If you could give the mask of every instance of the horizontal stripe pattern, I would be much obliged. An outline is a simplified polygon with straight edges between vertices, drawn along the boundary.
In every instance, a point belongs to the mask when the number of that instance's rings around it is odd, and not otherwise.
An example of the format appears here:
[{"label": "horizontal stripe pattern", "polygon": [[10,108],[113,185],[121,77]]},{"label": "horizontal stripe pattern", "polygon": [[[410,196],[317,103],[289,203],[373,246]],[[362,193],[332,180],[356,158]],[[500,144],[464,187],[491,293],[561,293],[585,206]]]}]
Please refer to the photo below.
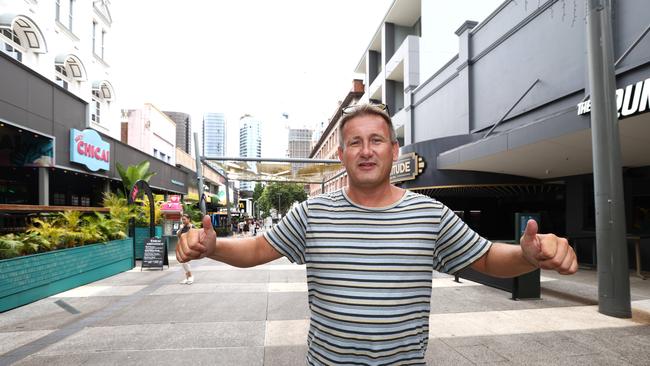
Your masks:
[{"label": "horizontal stripe pattern", "polygon": [[269,243],[292,262],[306,265],[308,295],[311,317],[308,338],[308,363],[314,365],[370,365],[423,364],[428,338],[432,274],[434,270],[449,273],[453,273],[475,261],[489,249],[490,242],[476,234],[446,206],[428,197],[407,191],[401,200],[391,206],[376,209],[354,205],[342,190],[315,197],[296,206],[275,227],[264,234]]}]

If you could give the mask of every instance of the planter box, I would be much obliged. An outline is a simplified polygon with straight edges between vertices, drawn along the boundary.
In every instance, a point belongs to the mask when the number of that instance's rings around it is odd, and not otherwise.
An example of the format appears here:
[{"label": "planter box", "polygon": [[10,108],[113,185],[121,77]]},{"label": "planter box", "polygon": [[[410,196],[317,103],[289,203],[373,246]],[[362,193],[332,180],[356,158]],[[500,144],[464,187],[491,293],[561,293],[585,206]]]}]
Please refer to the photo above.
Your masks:
[{"label": "planter box", "polygon": [[8,259],[0,261],[0,312],[24,305],[49,296],[132,269],[133,265],[132,237],[105,243],[93,244],[67,249]]},{"label": "planter box", "polygon": [[[149,238],[149,226],[145,227],[135,227],[135,255],[136,259],[142,259],[144,251],[144,243],[147,238]],[[162,226],[155,226],[155,236],[162,237]]]}]

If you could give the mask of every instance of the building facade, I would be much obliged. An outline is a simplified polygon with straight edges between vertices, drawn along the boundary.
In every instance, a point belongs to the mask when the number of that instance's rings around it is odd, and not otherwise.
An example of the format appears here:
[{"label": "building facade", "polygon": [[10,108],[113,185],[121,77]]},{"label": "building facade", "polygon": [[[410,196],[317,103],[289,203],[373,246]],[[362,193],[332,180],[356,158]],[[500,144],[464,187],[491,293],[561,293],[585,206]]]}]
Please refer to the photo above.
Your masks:
[{"label": "building facade", "polygon": [[[150,161],[150,171],[157,173],[148,181],[154,192],[160,194],[187,194],[188,183],[193,183],[187,173],[174,166],[175,149],[171,152],[172,160],[167,162],[152,159],[151,155],[121,142],[120,111],[115,108],[115,94],[110,81],[109,64],[110,59],[109,34],[112,21],[107,1],[0,1],[0,157],[0,232],[24,231],[30,216],[46,210],[63,210],[70,206],[98,207],[102,205],[104,192],[124,190],[116,165],[129,166],[146,160]],[[165,140],[176,133],[171,128],[162,133]]]},{"label": "building facade", "polygon": [[[240,118],[240,140],[239,147],[240,157],[255,157],[260,158],[261,156],[262,137],[261,132],[261,121],[253,116],[245,115]],[[247,192],[251,192],[254,190],[255,182],[240,182],[240,191]]]},{"label": "building facade", "polygon": [[191,118],[189,114],[183,112],[167,111],[162,111],[168,117],[175,123],[176,127],[176,147],[189,154],[193,154],[193,150],[191,150],[193,143],[192,131],[191,126]]},{"label": "building facade", "polygon": [[[313,130],[304,128],[302,129],[289,129],[288,138],[288,145],[287,156],[290,158],[307,158],[311,152],[312,136]],[[292,164],[292,172],[294,175],[302,168],[307,165],[303,163],[301,164]]]},{"label": "building facade", "polygon": [[176,165],[176,124],[167,115],[151,104],[147,103],[140,109],[125,110],[122,114],[126,119],[126,135],[127,138],[123,142],[160,160],[167,164]]},{"label": "building facade", "polygon": [[[319,139],[313,146],[309,157],[316,159],[338,159],[338,155],[337,151],[339,143],[337,123],[341,116],[344,108],[358,103],[364,95],[364,87],[363,80],[355,79],[353,82],[352,87],[341,102],[334,113],[329,120],[325,129],[323,130]],[[347,176],[343,169],[334,173],[326,174],[323,178],[323,184],[311,184],[309,188],[309,194],[312,196],[323,193],[335,191],[347,185]]]},{"label": "building facade", "polygon": [[226,156],[227,147],[226,143],[227,139],[226,121],[224,113],[205,113],[203,118],[202,143],[203,156],[218,157]]},{"label": "building facade", "polygon": [[116,139],[120,139],[120,112],[115,102],[116,98],[110,71],[111,50],[110,33],[112,22],[109,6],[110,2],[105,0],[83,1],[24,1],[0,0],[0,51],[73,94],[88,104],[89,108],[85,111],[89,127]]},{"label": "building facade", "polygon": [[[554,232],[567,237],[576,246],[580,262],[595,264],[595,219],[585,16],[585,5],[580,2],[549,0],[538,2],[505,1],[481,22],[467,21],[454,30],[460,47],[442,68],[425,73],[417,72],[425,62],[422,53],[417,58],[415,50],[435,47],[435,34],[429,34],[425,25],[434,23],[439,11],[433,2],[398,0],[393,3],[355,71],[364,72],[368,83],[362,100],[382,102],[389,106],[403,144],[400,153],[415,159],[416,168],[408,177],[396,180],[401,186],[439,199],[452,208],[473,227],[489,238],[514,240],[514,217],[517,212],[540,213],[542,231]],[[647,34],[649,8],[643,0],[613,1],[612,18],[616,65],[617,96],[628,236],[650,234],[650,105],[650,40]],[[646,269],[650,261],[648,239],[642,239],[640,256]],[[402,73],[403,81],[395,80],[394,72]],[[629,242],[631,264],[634,253]]]}]

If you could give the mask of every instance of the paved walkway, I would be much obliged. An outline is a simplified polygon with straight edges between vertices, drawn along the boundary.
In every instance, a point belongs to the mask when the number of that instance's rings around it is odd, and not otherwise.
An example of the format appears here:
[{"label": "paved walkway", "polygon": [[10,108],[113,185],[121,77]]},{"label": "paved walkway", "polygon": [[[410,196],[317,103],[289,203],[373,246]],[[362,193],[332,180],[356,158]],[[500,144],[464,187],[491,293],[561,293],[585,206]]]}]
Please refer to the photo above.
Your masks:
[{"label": "paved walkway", "polygon": [[[207,260],[193,263],[194,285],[177,284],[183,277],[178,264],[170,257],[171,268],[160,271],[143,271],[139,268],[0,314],[0,365],[238,365],[305,365],[308,308],[304,267],[281,260],[252,269],[239,269]],[[449,276],[439,275],[433,281],[430,341],[427,356],[430,365],[647,365],[650,358],[650,324],[650,295],[650,282],[631,277],[635,318],[627,320],[604,316],[597,312],[597,290],[594,271],[582,270],[576,276],[566,277],[543,273],[542,300],[512,301],[507,293],[467,281],[457,284]]]}]

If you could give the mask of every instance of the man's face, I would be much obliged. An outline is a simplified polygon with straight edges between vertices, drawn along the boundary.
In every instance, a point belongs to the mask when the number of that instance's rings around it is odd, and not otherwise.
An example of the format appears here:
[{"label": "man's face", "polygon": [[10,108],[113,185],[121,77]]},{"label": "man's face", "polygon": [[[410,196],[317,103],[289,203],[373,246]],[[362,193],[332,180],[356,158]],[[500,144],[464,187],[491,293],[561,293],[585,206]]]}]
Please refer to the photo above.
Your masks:
[{"label": "man's face", "polygon": [[345,167],[348,175],[349,186],[355,188],[374,188],[386,184],[390,184],[390,173],[393,161],[397,159],[399,151],[398,143],[391,143],[389,128],[386,122],[378,115],[364,115],[352,119],[346,122],[343,129],[343,149],[339,148],[338,152],[339,158]]}]

